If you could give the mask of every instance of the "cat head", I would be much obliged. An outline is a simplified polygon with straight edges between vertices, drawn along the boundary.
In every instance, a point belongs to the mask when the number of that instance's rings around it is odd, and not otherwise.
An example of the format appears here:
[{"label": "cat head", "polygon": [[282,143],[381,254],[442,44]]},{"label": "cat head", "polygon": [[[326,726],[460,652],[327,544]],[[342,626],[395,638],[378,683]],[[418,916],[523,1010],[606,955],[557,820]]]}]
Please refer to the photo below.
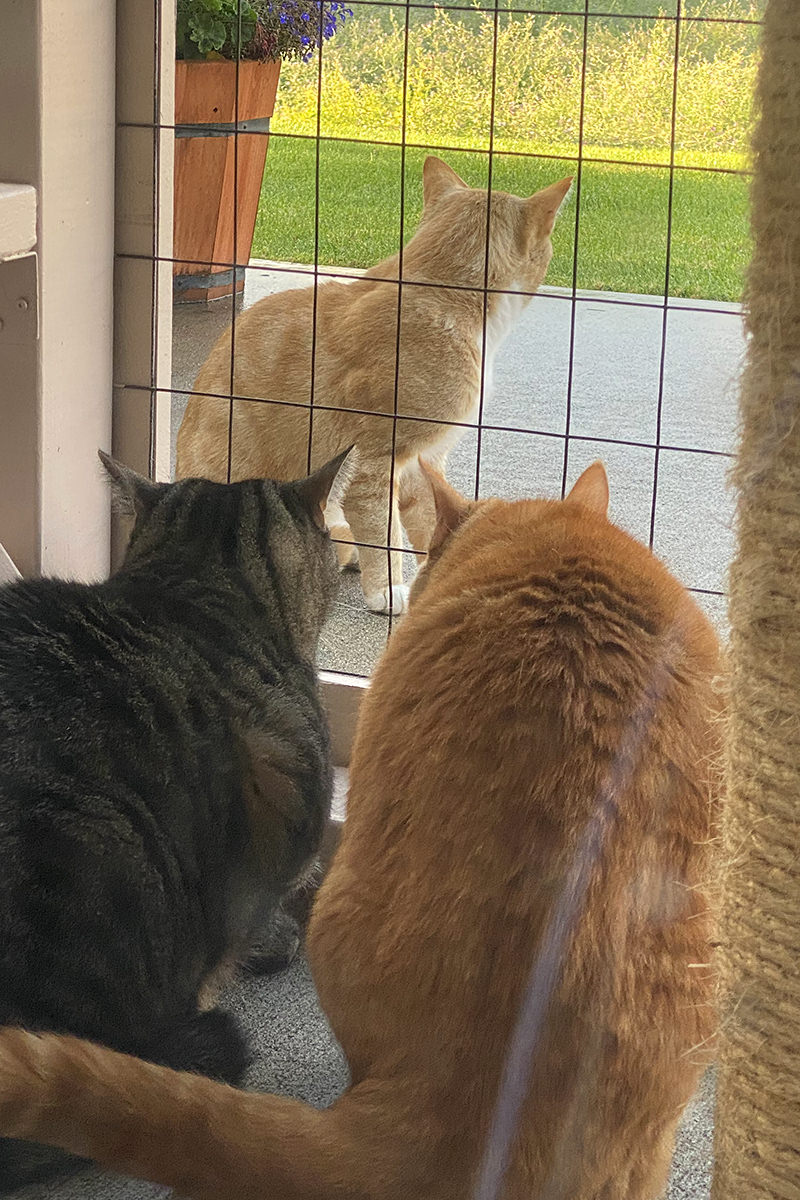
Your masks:
[{"label": "cat head", "polygon": [[233,587],[243,580],[265,598],[276,596],[282,617],[291,624],[300,648],[311,655],[339,580],[336,556],[324,523],[324,507],[351,451],[352,446],[305,479],[281,483],[259,478],[227,485],[193,477],[173,483],[154,483],[100,451],[100,458],[111,481],[116,511],[135,519],[122,570],[146,569],[158,576],[227,579]]},{"label": "cat head", "polygon": [[[419,570],[410,593],[410,603],[417,599],[429,581],[438,561],[452,540],[473,516],[499,502],[491,499],[476,501],[468,500],[449,484],[441,474],[420,457],[419,464],[432,489],[436,516],[436,524],[425,560]],[[585,469],[564,499],[563,503],[580,505],[596,516],[607,518],[609,498],[608,478],[602,462],[597,461]]]},{"label": "cat head", "polygon": [[406,249],[412,271],[417,251],[422,252],[434,276],[462,286],[483,287],[486,272],[487,212],[489,221],[488,285],[493,288],[534,292],[542,282],[553,253],[550,239],[557,215],[571,187],[572,177],[566,177],[526,198],[492,189],[490,198],[486,189],[470,188],[450,166],[432,154],[426,158],[423,169],[423,214],[419,229]]}]

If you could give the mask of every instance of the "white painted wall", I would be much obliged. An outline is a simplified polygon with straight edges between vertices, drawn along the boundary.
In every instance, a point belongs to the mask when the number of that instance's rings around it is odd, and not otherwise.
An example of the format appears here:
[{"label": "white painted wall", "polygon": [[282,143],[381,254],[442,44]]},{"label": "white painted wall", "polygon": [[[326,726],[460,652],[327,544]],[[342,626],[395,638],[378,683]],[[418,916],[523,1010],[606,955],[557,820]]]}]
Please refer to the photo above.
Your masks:
[{"label": "white painted wall", "polygon": [[0,452],[0,540],[23,571],[97,578],[107,574],[110,552],[108,494],[97,463],[96,449],[111,445],[113,314],[115,71],[115,0],[0,0],[0,113],[0,180],[33,185],[38,197],[37,239],[39,336],[35,348],[0,343],[0,424],[4,430]]},{"label": "white painted wall", "polygon": [[115,0],[39,0],[41,174],[39,243],[41,367],[40,389],[41,517],[41,571],[102,577],[108,570],[110,538],[107,487],[97,460],[97,449],[111,446],[113,315],[115,88]]}]

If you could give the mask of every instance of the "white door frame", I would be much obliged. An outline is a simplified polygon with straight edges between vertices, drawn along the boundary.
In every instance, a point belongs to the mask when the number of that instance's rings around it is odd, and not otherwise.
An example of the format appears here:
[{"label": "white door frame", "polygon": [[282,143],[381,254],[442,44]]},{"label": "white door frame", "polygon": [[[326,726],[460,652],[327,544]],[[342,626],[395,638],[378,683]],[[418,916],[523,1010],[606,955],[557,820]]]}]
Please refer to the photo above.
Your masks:
[{"label": "white door frame", "polygon": [[36,254],[7,254],[0,264],[0,302],[6,309],[0,337],[0,540],[23,574],[54,573],[95,579],[107,573],[110,538],[107,490],[97,460],[96,449],[110,445],[111,426],[114,163],[115,0],[0,0],[0,179],[7,184],[26,184],[36,195]]},{"label": "white door frame", "polygon": [[[172,343],[172,184],[174,104],[174,50],[175,0],[117,0],[117,89],[116,238],[113,453],[134,468],[160,479],[169,479]],[[333,757],[337,765],[348,764],[356,718],[367,680],[324,671],[321,675],[323,697],[330,720]],[[125,531],[115,532],[115,558],[119,555]]]},{"label": "white door frame", "polygon": [[113,453],[130,466],[159,480],[169,479],[172,345],[172,168],[173,161],[175,0],[117,0],[116,99],[117,126],[116,143],[115,309],[113,428]]}]

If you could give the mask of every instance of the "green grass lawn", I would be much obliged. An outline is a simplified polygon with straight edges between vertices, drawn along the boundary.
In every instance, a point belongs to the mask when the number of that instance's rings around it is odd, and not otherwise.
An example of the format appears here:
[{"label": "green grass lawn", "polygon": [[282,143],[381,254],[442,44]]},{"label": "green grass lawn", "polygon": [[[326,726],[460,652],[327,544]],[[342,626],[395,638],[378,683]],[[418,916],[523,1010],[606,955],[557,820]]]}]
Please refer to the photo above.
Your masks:
[{"label": "green grass lawn", "polygon": [[[580,288],[663,295],[666,264],[669,175],[667,169],[586,164],[582,173],[577,284]],[[400,241],[401,155],[399,148],[349,142],[320,142],[318,257],[319,264],[366,267],[397,250]],[[741,297],[744,272],[750,251],[747,229],[747,180],[739,176],[688,171],[675,172],[669,287],[672,296],[735,301]],[[306,263],[315,261],[316,146],[311,140],[274,137],[270,143],[252,252],[254,257]],[[524,195],[574,171],[574,163],[498,154],[493,159],[493,186]],[[575,229],[575,191],[554,234],[555,255],[547,278],[551,285],[571,286]],[[405,241],[413,231],[421,211],[421,170],[425,151],[406,150]],[[486,185],[487,156],[466,151],[443,155],[471,185]]]}]

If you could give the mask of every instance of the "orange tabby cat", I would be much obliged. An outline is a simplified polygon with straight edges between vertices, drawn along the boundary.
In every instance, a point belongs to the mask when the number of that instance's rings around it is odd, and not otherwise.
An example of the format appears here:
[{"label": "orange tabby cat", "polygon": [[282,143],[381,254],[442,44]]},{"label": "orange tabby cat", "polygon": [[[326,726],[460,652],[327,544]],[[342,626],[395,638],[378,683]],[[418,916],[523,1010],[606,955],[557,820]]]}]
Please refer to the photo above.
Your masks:
[{"label": "orange tabby cat", "polygon": [[343,839],[312,916],[309,951],[321,1001],[352,1067],[351,1089],[326,1112],[286,1098],[244,1093],[65,1038],[5,1030],[0,1035],[0,1134],[43,1139],[121,1170],[166,1184],[196,1200],[654,1200],[665,1186],[677,1121],[709,1057],[714,1031],[708,894],[719,794],[716,636],[692,599],[648,550],[608,522],[606,472],[597,463],[583,474],[565,501],[468,502],[432,474],[438,520],[427,568],[418,575],[410,615],[393,637],[364,702],[351,767],[351,792]]},{"label": "orange tabby cat", "polygon": [[[475,421],[482,387],[490,389],[494,354],[543,279],[552,255],[550,233],[572,179],[564,179],[526,199],[493,190],[489,226],[488,287],[498,290],[485,301],[488,191],[469,188],[445,162],[429,155],[423,169],[424,208],[420,226],[403,251],[400,326],[398,331],[398,284],[399,265],[399,255],[392,256],[350,283],[331,282],[267,296],[236,318],[233,394],[276,402],[234,401],[232,432],[228,396],[231,389],[231,332],[223,332],[199,373],[189,400],[177,439],[176,475],[226,479],[231,431],[231,478],[293,478],[307,475],[309,433],[312,441],[312,463],[320,465],[354,442],[359,450],[347,489],[329,500],[326,516],[344,565],[356,559],[352,538],[357,541],[366,606],[377,612],[403,612],[407,599],[400,552],[391,557],[391,585],[386,546],[391,498],[391,545],[402,548],[401,519],[413,547],[425,552],[434,529],[430,492],[416,468],[418,452],[442,466],[448,449],[463,430],[449,423]],[[393,421],[396,388],[397,413],[420,420]],[[309,419],[313,358],[313,414]]]}]

